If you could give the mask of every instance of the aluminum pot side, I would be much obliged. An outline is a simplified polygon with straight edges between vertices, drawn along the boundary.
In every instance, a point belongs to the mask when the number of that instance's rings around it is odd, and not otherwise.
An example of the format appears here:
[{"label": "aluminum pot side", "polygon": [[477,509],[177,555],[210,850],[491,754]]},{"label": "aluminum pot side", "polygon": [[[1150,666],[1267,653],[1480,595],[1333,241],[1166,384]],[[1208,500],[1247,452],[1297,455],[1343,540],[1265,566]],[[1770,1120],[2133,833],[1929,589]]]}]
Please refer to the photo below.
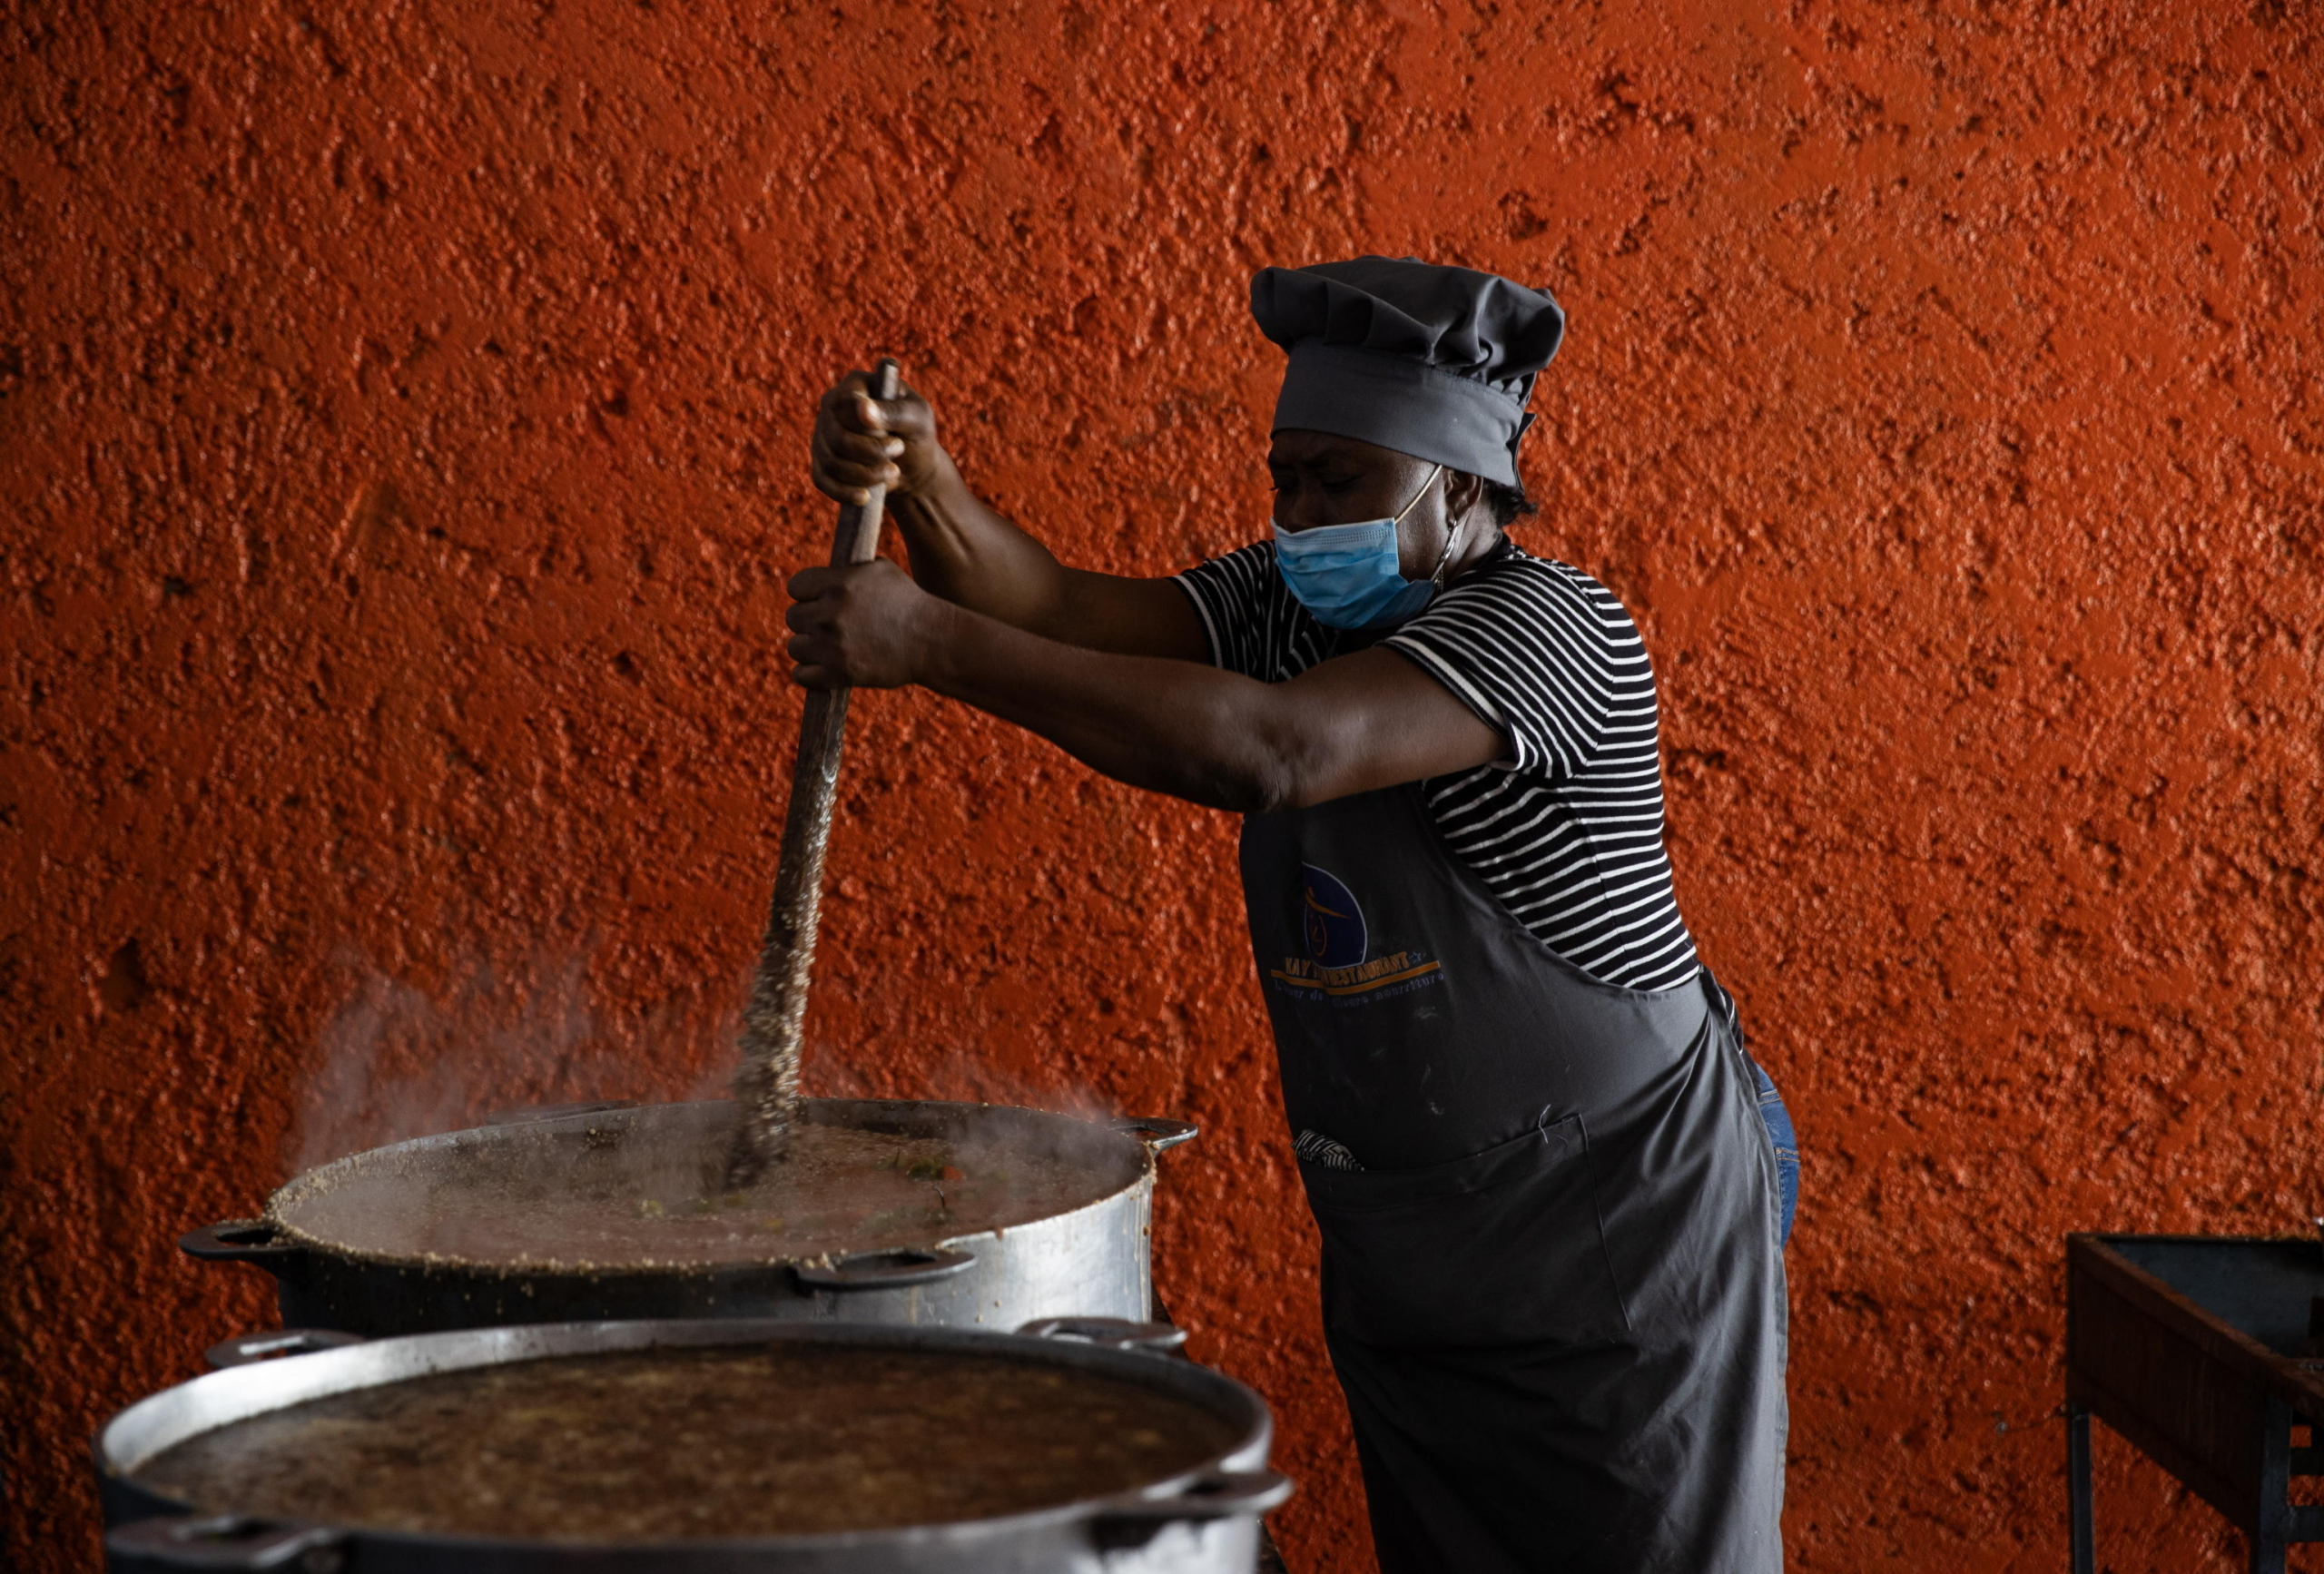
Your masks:
[{"label": "aluminum pot side", "polygon": [[[1166,1329],[1116,1320],[1057,1319],[1098,1343],[950,1330],[814,1326],[777,1320],[642,1322],[521,1326],[359,1342],[221,1371],[152,1395],[118,1413],[97,1434],[94,1461],[108,1529],[108,1568],[124,1574],[162,1570],[289,1569],[320,1574],[393,1574],[421,1569],[459,1574],[568,1574],[572,1570],[729,1574],[1246,1574],[1256,1566],[1259,1515],[1288,1495],[1289,1484],[1265,1467],[1273,1426],[1263,1400],[1223,1374],[1135,1346]],[[635,1544],[405,1534],[222,1516],[206,1518],[131,1478],[146,1460],[193,1433],[325,1395],[435,1372],[562,1354],[758,1342],[775,1338],[993,1355],[1090,1370],[1177,1395],[1236,1421],[1242,1434],[1234,1447],[1189,1471],[1121,1495],[998,1519],[836,1535]]]},{"label": "aluminum pot side", "polygon": [[[374,1336],[542,1322],[682,1317],[781,1318],[899,1326],[1015,1328],[1038,1318],[1073,1314],[1142,1319],[1151,1309],[1150,1232],[1155,1153],[1193,1136],[1191,1125],[1157,1118],[1122,1119],[1108,1127],[1042,1112],[921,1101],[818,1101],[840,1118],[862,1121],[977,1119],[1074,1132],[1076,1140],[1112,1144],[1123,1184],[1088,1205],[1021,1225],[944,1237],[922,1248],[861,1253],[813,1269],[782,1262],[583,1273],[385,1259],[333,1248],[268,1220],[230,1221],[189,1233],[180,1245],[197,1258],[249,1263],[274,1275],[285,1325],[335,1328]],[[588,1107],[562,1119],[712,1118],[721,1105],[657,1107],[610,1117]],[[478,1137],[478,1133],[456,1133],[397,1146],[397,1151]],[[331,1169],[329,1166],[294,1180],[275,1195],[279,1200]]]}]

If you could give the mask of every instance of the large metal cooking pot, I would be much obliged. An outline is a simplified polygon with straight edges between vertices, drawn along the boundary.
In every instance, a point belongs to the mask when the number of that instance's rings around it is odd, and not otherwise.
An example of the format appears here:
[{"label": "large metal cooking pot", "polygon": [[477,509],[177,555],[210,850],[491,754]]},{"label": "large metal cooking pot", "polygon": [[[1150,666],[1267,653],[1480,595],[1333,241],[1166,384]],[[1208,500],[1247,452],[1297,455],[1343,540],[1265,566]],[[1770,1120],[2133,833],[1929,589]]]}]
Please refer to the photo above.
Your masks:
[{"label": "large metal cooking pot", "polygon": [[[1260,1515],[1289,1495],[1289,1482],[1265,1467],[1272,1420],[1257,1394],[1224,1375],[1164,1353],[1177,1330],[1107,1319],[1054,1319],[1016,1334],[750,1321],[701,1320],[521,1326],[362,1341],[294,1332],[229,1343],[212,1359],[239,1363],[152,1395],[112,1417],[96,1438],[94,1461],[106,1523],[109,1568],[120,1574],[192,1569],[304,1569],[315,1574],[392,1574],[403,1570],[540,1574],[650,1569],[676,1574],[1249,1574],[1256,1563]],[[754,1343],[778,1340],[1005,1357],[1038,1365],[1095,1372],[1191,1402],[1228,1421],[1237,1442],[1192,1471],[1114,1496],[1003,1517],[837,1534],[616,1544],[579,1540],[460,1537],[202,1515],[134,1479],[162,1451],[201,1432],[319,1398],[439,1372],[548,1357]]]},{"label": "large metal cooking pot", "polygon": [[1149,1242],[1155,1153],[1196,1135],[1189,1124],[1156,1118],[1098,1122],[1011,1107],[926,1101],[804,1100],[808,1121],[912,1136],[961,1136],[1066,1158],[1088,1175],[1086,1204],[1024,1223],[810,1262],[764,1260],[586,1269],[464,1261],[350,1249],[328,1222],[354,1199],[366,1208],[416,1210],[480,1158],[575,1176],[636,1151],[682,1151],[722,1142],[733,1118],[731,1103],[577,1106],[532,1112],[482,1127],[421,1138],[341,1158],[300,1176],[274,1193],[261,1219],[229,1221],[188,1233],[180,1245],[197,1259],[254,1264],[277,1278],[283,1323],[374,1336],[557,1321],[694,1317],[822,1319],[864,1323],[1013,1329],[1039,1318],[1084,1314],[1143,1320],[1152,1311]]}]

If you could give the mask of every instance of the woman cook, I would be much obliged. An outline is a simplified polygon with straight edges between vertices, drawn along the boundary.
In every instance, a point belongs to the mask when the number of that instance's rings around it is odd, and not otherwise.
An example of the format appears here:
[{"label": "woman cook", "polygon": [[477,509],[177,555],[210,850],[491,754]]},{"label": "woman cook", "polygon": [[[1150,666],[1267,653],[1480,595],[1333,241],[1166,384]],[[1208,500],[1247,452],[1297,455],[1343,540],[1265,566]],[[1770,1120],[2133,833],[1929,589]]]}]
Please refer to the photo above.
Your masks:
[{"label": "woman cook", "polygon": [[915,394],[878,403],[859,373],[824,397],[814,437],[815,483],[843,501],[884,484],[912,566],[808,570],[792,580],[791,650],[803,685],[923,685],[1034,731],[1117,780],[1242,814],[1241,880],[1295,1150],[1323,1243],[1324,1322],[1356,1434],[1380,1564],[1388,1574],[1483,1574],[1537,1569],[1733,1574],[1779,1569],[1787,1301],[1781,1259],[1796,1172],[1787,1123],[1677,910],[1664,851],[1654,680],[1631,618],[1588,574],[1517,547],[1503,527],[1531,512],[1515,464],[1531,383],[1560,346],[1564,319],[1549,294],[1467,269],[1373,257],[1256,275],[1250,299],[1261,331],[1288,352],[1268,461],[1277,494],[1271,536],[1167,580],[1076,571],[976,497],[938,442],[931,408]]}]

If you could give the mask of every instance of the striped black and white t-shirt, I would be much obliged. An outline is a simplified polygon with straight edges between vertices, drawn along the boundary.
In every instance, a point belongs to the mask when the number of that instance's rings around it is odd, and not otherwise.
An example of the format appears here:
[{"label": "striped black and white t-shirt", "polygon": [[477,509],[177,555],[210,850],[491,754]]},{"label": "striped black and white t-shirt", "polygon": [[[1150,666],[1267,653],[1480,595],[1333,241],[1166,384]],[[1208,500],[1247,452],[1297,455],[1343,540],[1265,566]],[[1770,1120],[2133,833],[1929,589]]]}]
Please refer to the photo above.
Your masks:
[{"label": "striped black and white t-shirt", "polygon": [[1285,681],[1333,656],[1377,644],[1413,659],[1511,742],[1504,761],[1421,784],[1445,841],[1514,917],[1559,956],[1602,983],[1645,991],[1674,988],[1692,980],[1699,968],[1692,941],[1677,909],[1665,849],[1655,690],[1649,663],[1633,621],[1606,587],[1581,570],[1530,555],[1505,540],[1493,555],[1448,585],[1422,612],[1384,636],[1341,633],[1312,618],[1277,573],[1273,542],[1248,546],[1177,576],[1201,615],[1215,665],[1269,683]]}]

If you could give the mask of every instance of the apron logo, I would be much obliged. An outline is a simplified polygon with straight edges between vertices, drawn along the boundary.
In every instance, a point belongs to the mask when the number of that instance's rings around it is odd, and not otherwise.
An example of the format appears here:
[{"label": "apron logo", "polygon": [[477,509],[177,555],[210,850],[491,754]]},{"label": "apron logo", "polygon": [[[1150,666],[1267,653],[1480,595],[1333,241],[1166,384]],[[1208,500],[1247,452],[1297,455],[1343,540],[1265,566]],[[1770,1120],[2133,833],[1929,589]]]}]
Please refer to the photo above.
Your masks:
[{"label": "apron logo", "polygon": [[1302,915],[1309,959],[1321,968],[1344,968],[1363,963],[1368,953],[1368,935],[1360,905],[1344,883],[1327,871],[1304,863],[1300,870],[1302,883]]},{"label": "apron logo", "polygon": [[1328,871],[1311,864],[1300,865],[1295,928],[1306,955],[1285,958],[1282,967],[1269,971],[1275,987],[1303,999],[1354,1005],[1354,997],[1384,998],[1441,981],[1441,964],[1413,949],[1399,950],[1375,959],[1369,956],[1369,935],[1362,908],[1346,884]]}]

